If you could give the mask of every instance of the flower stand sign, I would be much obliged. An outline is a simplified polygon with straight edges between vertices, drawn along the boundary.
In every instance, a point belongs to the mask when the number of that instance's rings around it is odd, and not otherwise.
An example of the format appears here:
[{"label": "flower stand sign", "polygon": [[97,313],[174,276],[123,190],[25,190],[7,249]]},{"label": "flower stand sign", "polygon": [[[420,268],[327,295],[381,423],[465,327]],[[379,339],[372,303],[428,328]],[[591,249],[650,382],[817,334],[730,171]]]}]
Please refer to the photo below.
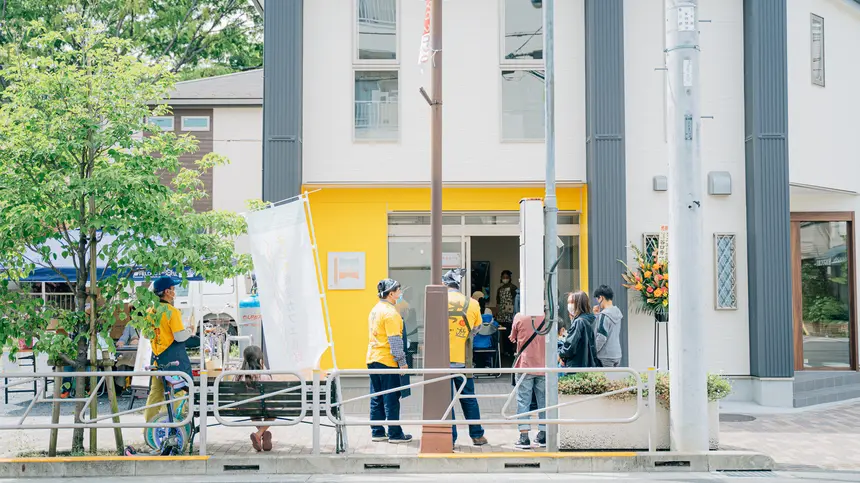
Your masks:
[{"label": "flower stand sign", "polygon": [[654,317],[654,367],[660,367],[661,356],[660,331],[662,326],[665,343],[666,361],[666,369],[669,369],[668,360],[668,327],[666,323],[669,319],[669,280],[668,263],[666,259],[667,242],[662,240],[667,238],[667,231],[665,225],[661,231],[660,240],[657,247],[647,246],[642,249],[634,245],[630,246],[635,258],[631,264],[621,262],[625,269],[622,275],[624,282],[623,286],[634,292],[634,311],[650,315]]}]

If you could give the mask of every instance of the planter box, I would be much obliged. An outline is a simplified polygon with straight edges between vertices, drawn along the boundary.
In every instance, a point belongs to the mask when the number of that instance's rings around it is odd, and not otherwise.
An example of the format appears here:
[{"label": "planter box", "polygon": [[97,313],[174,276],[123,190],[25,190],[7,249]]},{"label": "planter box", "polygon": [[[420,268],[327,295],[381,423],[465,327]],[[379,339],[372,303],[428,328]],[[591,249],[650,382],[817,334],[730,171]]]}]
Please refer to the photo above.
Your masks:
[{"label": "planter box", "polygon": [[[559,425],[559,448],[565,450],[648,450],[649,414],[646,401],[645,413],[632,423],[616,424],[591,423]],[[614,419],[632,417],[636,411],[636,401],[601,398],[559,408],[559,418],[564,419]],[[669,428],[669,411],[658,402],[656,413],[657,424],[656,445],[657,449],[668,450],[670,445]],[[719,402],[710,402],[708,409],[710,450],[719,449]],[[577,396],[559,395],[559,403],[585,399],[591,396]]]}]

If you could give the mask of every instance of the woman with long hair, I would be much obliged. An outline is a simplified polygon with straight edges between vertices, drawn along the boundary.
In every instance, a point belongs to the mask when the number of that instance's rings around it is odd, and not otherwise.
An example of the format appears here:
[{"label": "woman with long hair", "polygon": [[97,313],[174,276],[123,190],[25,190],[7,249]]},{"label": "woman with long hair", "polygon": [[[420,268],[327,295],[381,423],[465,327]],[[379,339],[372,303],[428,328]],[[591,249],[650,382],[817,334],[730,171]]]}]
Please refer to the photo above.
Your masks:
[{"label": "woman with long hair", "polygon": [[575,368],[592,367],[599,367],[596,352],[594,325],[595,317],[591,308],[588,294],[582,291],[568,294],[568,308],[572,321],[571,326],[563,340],[560,340],[559,355],[564,363],[565,367]]},{"label": "woman with long hair", "polygon": [[[264,355],[263,350],[258,346],[252,345],[245,348],[243,355],[243,362],[240,370],[245,371],[260,371],[266,369],[263,363]],[[273,447],[272,440],[272,434],[269,430],[269,426],[257,426],[257,431],[250,434],[250,438],[252,446],[257,452],[264,451],[271,451]],[[244,381],[250,386],[252,382],[261,381],[271,381],[272,377],[267,374],[238,376],[237,380]]]}]

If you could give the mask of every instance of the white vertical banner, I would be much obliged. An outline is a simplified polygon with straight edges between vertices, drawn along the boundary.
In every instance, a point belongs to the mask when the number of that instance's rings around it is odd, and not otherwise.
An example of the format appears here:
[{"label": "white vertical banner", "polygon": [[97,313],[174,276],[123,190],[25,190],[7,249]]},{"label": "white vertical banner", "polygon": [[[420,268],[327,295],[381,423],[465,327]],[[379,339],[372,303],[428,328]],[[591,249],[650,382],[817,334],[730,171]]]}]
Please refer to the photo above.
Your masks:
[{"label": "white vertical banner", "polygon": [[256,277],[258,283],[265,342],[269,368],[273,370],[302,370],[313,369],[328,346],[318,284],[318,275],[306,217],[304,199],[300,199],[275,207],[247,214],[248,232]]},{"label": "white vertical banner", "polygon": [[423,33],[421,38],[421,42],[419,56],[419,65],[426,63],[430,59],[431,37],[431,12],[433,0],[425,0],[425,12]]}]

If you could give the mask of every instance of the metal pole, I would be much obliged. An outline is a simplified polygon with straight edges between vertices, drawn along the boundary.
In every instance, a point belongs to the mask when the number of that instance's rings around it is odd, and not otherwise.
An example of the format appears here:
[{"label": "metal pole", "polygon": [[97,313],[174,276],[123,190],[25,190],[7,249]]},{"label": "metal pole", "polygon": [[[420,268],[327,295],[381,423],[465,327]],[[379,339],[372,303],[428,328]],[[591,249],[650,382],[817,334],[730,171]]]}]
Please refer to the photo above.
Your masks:
[{"label": "metal pole", "polygon": [[669,311],[669,359],[672,369],[670,389],[671,450],[690,452],[708,451],[708,421],[703,316],[705,287],[701,275],[704,271],[702,194],[699,89],[699,45],[697,0],[665,0],[666,32],[667,89],[669,130],[669,187],[670,203],[669,226],[669,260],[671,264],[673,289]]},{"label": "metal pole", "polygon": [[442,45],[442,0],[433,0],[431,10],[431,51],[430,60],[432,68],[432,83],[431,87],[432,97],[431,105],[432,113],[431,140],[431,279],[431,284],[441,284],[442,270],[442,124],[442,62],[443,58]]},{"label": "metal pole", "polygon": [[[549,273],[558,256],[557,239],[557,209],[555,162],[554,82],[555,61],[554,56],[554,0],[543,0],[544,33],[545,85],[546,175],[544,256],[545,254],[545,273]],[[556,367],[558,358],[557,349],[558,332],[553,320],[547,319],[548,332],[546,343],[546,367]],[[546,374],[546,407],[556,406],[558,399],[558,373],[552,372]],[[557,276],[552,276],[549,289],[552,299],[552,306],[547,305],[547,317],[558,314],[559,300]],[[547,427],[547,451],[554,452],[558,450],[558,426],[550,423]],[[547,419],[557,419],[558,409],[550,409],[547,415]]]},{"label": "metal pole", "polygon": [[[97,333],[97,261],[96,231],[94,227],[90,231],[89,250],[90,312],[90,325],[89,329],[90,343],[90,369],[94,375],[90,377],[90,391],[96,391],[96,380],[95,372],[98,366],[97,357],[98,338]],[[90,452],[97,455],[97,429],[93,427],[90,431]],[[89,198],[89,216],[95,217],[95,198],[91,195]],[[90,418],[94,419],[97,417],[98,405],[96,404],[90,407]]]}]

